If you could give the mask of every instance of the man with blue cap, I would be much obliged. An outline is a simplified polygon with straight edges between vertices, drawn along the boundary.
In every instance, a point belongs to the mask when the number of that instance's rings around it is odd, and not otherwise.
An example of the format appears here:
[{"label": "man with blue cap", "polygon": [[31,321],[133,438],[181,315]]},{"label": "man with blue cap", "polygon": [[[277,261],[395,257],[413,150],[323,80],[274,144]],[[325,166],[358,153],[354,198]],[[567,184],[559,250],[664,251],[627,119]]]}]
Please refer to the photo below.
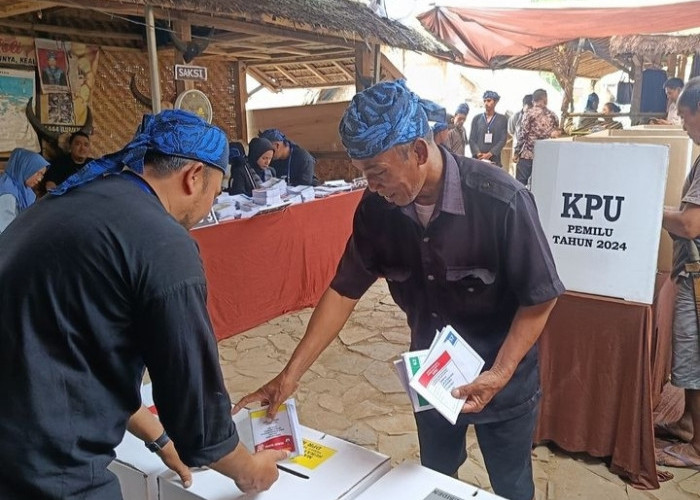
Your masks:
[{"label": "man with blue cap", "polygon": [[168,435],[187,466],[209,466],[232,478],[243,492],[266,490],[277,478],[275,462],[286,454],[275,450],[252,455],[242,446],[230,415],[231,406],[218,361],[216,341],[206,308],[206,283],[199,250],[187,231],[208,213],[228,165],[228,144],[224,132],[187,112],[171,109],[155,116],[146,115],[133,140],[123,150],[91,162],[25,211],[0,236],[0,339],[0,390],[5,402],[0,426],[0,499],[56,498],[121,499],[118,479],[107,469],[130,418],[140,407],[140,384],[146,367],[153,383],[153,395],[162,425],[151,435],[146,424],[134,432],[165,460],[175,452]]},{"label": "man with blue cap", "polygon": [[469,106],[465,103],[461,103],[457,108],[452,121],[452,127],[444,145],[453,153],[464,156],[466,151],[466,147],[469,143],[465,128],[464,127],[469,111]]},{"label": "man with blue cap", "polygon": [[469,142],[472,157],[480,160],[487,161],[499,167],[502,167],[501,158],[501,152],[507,140],[507,131],[508,121],[505,115],[496,112],[495,108],[501,97],[495,92],[490,90],[483,93],[484,113],[477,115],[472,121]]},{"label": "man with blue cap", "polygon": [[241,399],[233,411],[253,401],[267,401],[273,410],[296,389],[304,372],[339,333],[360,298],[379,277],[386,278],[394,301],[406,313],[411,332],[411,350],[428,349],[437,331],[450,324],[485,360],[484,370],[472,383],[454,390],[453,396],[467,398],[455,426],[433,409],[415,414],[423,465],[452,476],[466,460],[466,430],[473,423],[495,493],[513,500],[533,500],[535,491],[532,475],[531,447],[540,393],[536,343],[557,297],[563,292],[545,236],[541,229],[532,194],[505,172],[480,161],[455,155],[434,143],[428,120],[439,121],[434,104],[421,100],[401,81],[380,83],[355,96],[340,122],[340,135],[354,166],[363,172],[369,185],[356,210],[352,233],[332,281],[312,315],[306,333],[282,373],[255,392]]},{"label": "man with blue cap", "polygon": [[292,186],[303,185],[317,185],[318,183],[315,177],[315,158],[306,150],[290,140],[279,129],[268,129],[259,133],[259,137],[266,139],[272,143],[274,148],[272,161],[269,165],[274,171],[279,178],[284,178],[288,184]]}]

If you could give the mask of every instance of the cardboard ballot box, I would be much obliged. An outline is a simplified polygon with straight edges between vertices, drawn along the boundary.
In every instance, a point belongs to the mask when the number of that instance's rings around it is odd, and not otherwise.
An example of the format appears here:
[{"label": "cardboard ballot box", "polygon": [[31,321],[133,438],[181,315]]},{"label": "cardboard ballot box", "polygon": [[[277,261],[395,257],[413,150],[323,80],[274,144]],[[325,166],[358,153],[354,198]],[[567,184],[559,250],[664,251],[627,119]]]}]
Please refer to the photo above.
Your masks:
[{"label": "cardboard ballot box", "polygon": [[[168,469],[157,455],[146,448],[143,441],[126,431],[123,441],[115,448],[116,458],[107,468],[116,475],[120,483],[123,498],[129,500],[158,500],[157,481],[157,476]],[[141,391],[142,403],[148,407],[153,407],[152,388],[150,384],[142,385]]]},{"label": "cardboard ballot box", "polygon": [[233,480],[213,470],[207,469],[193,471],[193,485],[188,489],[184,489],[175,474],[170,471],[163,474],[158,478],[159,500],[229,500],[251,498],[262,500],[285,500],[315,498],[326,500],[339,499],[347,500],[354,498],[390,470],[390,459],[386,456],[312,429],[302,426],[302,436],[304,441],[305,455],[281,462],[279,464],[287,470],[279,470],[279,480],[266,492],[255,495],[247,495],[239,491]]},{"label": "cardboard ballot box", "polygon": [[627,300],[651,304],[653,300],[665,189],[669,157],[669,147],[665,145],[575,142],[546,140],[536,142],[532,181],[532,191],[537,203],[540,220],[552,252],[561,279],[567,290],[621,298]]},{"label": "cardboard ballot box", "polygon": [[[398,499],[405,500],[492,500],[503,499],[501,497],[475,487],[417,464],[403,462],[404,463],[393,469],[362,493],[356,500]],[[324,495],[318,495],[319,499]]]}]

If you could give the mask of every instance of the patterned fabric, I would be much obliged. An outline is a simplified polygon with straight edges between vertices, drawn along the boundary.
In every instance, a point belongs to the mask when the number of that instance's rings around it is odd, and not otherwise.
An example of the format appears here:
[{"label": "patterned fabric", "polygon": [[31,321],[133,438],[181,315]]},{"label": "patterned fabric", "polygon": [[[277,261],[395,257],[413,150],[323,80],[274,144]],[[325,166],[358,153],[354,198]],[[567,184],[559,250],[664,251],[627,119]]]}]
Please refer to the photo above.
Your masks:
[{"label": "patterned fabric", "polygon": [[550,110],[544,106],[535,106],[527,111],[523,117],[520,130],[517,139],[518,148],[520,148],[519,155],[521,159],[533,159],[534,141],[550,138],[552,133],[559,128],[559,122],[557,116]]},{"label": "patterned fabric", "polygon": [[436,122],[433,126],[432,128],[433,134],[436,134],[443,131],[448,129],[448,124],[444,122]]},{"label": "patterned fabric", "polygon": [[11,153],[6,166],[4,174],[0,175],[0,195],[9,194],[13,196],[17,201],[17,207],[20,212],[35,202],[36,196],[32,190],[24,182],[50,163],[37,153],[21,148],[16,148]]},{"label": "patterned fabric", "polygon": [[455,114],[459,114],[468,115],[470,109],[467,103],[462,103],[460,104],[459,104],[456,110]]},{"label": "patterned fabric", "polygon": [[489,99],[491,99],[495,101],[499,101],[500,97],[498,93],[494,91],[488,91],[484,92],[483,97],[484,100]]},{"label": "patterned fabric", "polygon": [[355,96],[340,121],[339,132],[343,143],[351,158],[361,159],[373,157],[395,146],[407,143],[419,137],[425,136],[430,129],[428,121],[446,121],[445,109],[432,102],[424,100],[408,89],[403,79],[389,82],[381,82],[363,91]]},{"label": "patterned fabric", "polygon": [[258,137],[266,139],[271,142],[283,142],[287,141],[286,136],[278,129],[268,129],[263,131],[258,134]]},{"label": "patterned fabric", "polygon": [[123,150],[92,161],[49,193],[53,195],[61,195],[73,188],[109,173],[119,173],[125,165],[137,173],[142,173],[144,168],[144,157],[148,151],[199,161],[226,173],[229,159],[229,147],[225,133],[219,128],[209,124],[194,114],[180,110],[166,110],[156,115],[144,115],[142,123],[132,141]]}]

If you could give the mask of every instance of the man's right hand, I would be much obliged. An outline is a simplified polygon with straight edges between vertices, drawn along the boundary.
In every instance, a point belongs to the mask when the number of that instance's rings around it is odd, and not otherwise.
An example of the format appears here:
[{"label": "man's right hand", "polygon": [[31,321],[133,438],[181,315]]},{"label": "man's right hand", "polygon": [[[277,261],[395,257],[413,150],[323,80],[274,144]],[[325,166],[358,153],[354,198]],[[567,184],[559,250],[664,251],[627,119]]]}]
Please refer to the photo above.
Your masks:
[{"label": "man's right hand", "polygon": [[234,406],[232,413],[235,414],[250,403],[258,402],[264,405],[269,405],[267,415],[270,418],[274,418],[279,408],[296,390],[298,386],[298,381],[292,380],[287,376],[285,370],[256,391],[245,396]]},{"label": "man's right hand", "polygon": [[279,473],[275,462],[288,458],[289,452],[282,450],[265,450],[251,455],[241,442],[233,451],[218,461],[211,464],[211,468],[233,479],[240,490],[245,493],[254,493],[268,490],[278,478]]}]

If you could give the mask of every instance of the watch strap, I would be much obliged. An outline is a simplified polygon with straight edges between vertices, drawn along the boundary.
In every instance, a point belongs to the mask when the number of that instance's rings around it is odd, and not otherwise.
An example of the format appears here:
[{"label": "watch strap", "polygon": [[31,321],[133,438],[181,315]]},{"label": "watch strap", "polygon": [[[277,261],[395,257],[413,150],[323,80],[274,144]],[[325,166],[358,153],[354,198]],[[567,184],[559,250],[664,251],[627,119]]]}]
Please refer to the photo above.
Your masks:
[{"label": "watch strap", "polygon": [[152,452],[157,452],[162,450],[164,446],[166,446],[169,441],[170,443],[170,438],[164,430],[163,433],[156,440],[149,442],[144,443],[147,448]]}]

